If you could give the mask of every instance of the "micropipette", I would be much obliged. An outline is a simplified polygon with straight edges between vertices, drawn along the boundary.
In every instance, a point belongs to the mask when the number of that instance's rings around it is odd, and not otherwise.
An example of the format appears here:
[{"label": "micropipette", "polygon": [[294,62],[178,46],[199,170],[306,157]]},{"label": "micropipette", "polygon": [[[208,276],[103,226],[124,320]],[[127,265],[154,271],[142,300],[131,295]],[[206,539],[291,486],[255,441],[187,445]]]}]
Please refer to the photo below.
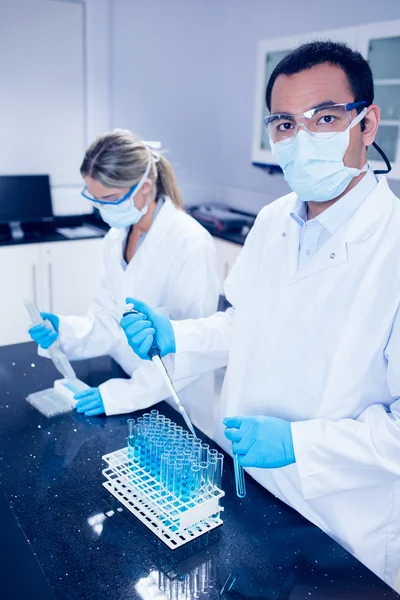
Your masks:
[{"label": "micropipette", "polygon": [[[60,348],[59,342],[57,339],[48,349],[50,357],[54,365],[64,378],[71,380],[77,379],[76,375],[68,359]],[[31,320],[33,326],[39,325],[43,325],[48,328],[49,328],[42,317],[35,303],[25,299],[24,303],[29,313]]]},{"label": "micropipette", "polygon": [[[183,405],[182,404],[178,396],[174,386],[166,368],[161,358],[161,354],[155,340],[154,340],[153,344],[148,353],[148,355],[157,369],[161,377],[167,386],[176,404],[178,409],[188,428],[193,435],[197,438],[192,424]],[[132,305],[127,305],[127,309],[122,316],[126,316],[130,314],[140,314],[139,312],[131,308]]]}]

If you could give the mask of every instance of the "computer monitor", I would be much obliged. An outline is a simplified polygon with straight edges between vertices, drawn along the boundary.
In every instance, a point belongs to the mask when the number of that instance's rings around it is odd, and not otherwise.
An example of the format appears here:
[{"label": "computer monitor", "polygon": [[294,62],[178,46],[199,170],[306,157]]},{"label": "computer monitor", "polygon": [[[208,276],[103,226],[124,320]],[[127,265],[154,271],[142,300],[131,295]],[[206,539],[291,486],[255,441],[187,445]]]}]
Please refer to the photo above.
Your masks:
[{"label": "computer monitor", "polygon": [[0,177],[0,223],[6,223],[10,224],[13,237],[17,239],[23,237],[23,233],[20,224],[26,222],[49,220],[53,218],[49,175],[4,175]]}]

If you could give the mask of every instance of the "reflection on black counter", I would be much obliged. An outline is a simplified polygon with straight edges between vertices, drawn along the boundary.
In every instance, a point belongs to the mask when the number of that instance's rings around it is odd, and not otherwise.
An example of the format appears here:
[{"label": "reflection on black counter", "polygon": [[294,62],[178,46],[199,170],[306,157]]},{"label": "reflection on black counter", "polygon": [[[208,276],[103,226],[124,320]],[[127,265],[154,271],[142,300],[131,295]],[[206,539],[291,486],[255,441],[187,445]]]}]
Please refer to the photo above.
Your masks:
[{"label": "reflection on black counter", "polygon": [[[279,501],[248,477],[246,499],[236,498],[232,462],[228,457],[225,462],[223,487],[225,491],[223,527],[190,545],[172,552],[158,540],[102,487],[102,456],[125,445],[127,415],[89,418],[73,412],[48,420],[25,401],[27,394],[51,386],[58,376],[51,362],[37,356],[35,343],[0,348],[0,486],[11,510],[0,511],[0,532],[4,531],[11,514],[15,515],[25,535],[25,553],[10,547],[7,558],[8,579],[14,578],[16,590],[18,579],[25,570],[27,552],[32,558],[29,574],[34,585],[33,568],[43,575],[58,600],[107,600],[184,598],[183,588],[187,599],[244,598],[284,600],[340,600],[344,599],[375,600],[398,598],[395,593],[324,533]],[[107,357],[73,363],[77,376],[92,387],[112,377],[121,377],[121,372]],[[177,416],[169,405],[162,403],[156,407],[167,416]],[[2,591],[1,600],[18,600],[17,594]],[[41,595],[32,589],[32,598],[43,600]]]}]

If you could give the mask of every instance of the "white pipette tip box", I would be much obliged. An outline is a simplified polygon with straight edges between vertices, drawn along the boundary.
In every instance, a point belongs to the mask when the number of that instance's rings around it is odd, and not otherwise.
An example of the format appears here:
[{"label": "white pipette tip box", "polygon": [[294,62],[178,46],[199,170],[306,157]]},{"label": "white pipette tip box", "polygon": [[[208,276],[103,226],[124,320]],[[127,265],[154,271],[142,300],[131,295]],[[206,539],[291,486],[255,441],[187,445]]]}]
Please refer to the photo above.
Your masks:
[{"label": "white pipette tip box", "polygon": [[77,402],[74,398],[74,395],[89,388],[90,387],[79,379],[60,379],[55,381],[53,387],[48,389],[42,390],[31,394],[26,398],[29,403],[48,418],[72,411],[75,407]]},{"label": "white pipette tip box", "polygon": [[77,402],[74,398],[74,395],[91,387],[78,379],[59,379],[54,382],[54,389],[57,394],[66,400],[69,401],[72,407],[76,407],[75,406]]},{"label": "white pipette tip box", "polygon": [[128,457],[128,447],[101,457],[109,465],[102,472],[106,479],[103,485],[117,500],[173,551],[223,524],[219,514],[224,510],[219,504],[219,500],[226,494],[221,490],[217,490],[213,496],[199,503],[191,502],[182,502],[175,497],[167,499],[163,494],[160,482]]}]

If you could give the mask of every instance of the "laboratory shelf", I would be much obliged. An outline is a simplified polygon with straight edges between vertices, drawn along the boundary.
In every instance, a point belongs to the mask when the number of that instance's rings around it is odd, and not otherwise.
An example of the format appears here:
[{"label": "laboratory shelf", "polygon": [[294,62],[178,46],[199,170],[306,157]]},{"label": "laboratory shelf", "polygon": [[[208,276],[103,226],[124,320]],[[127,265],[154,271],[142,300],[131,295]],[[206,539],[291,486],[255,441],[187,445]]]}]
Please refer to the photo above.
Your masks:
[{"label": "laboratory shelf", "polygon": [[101,471],[107,480],[102,485],[126,508],[172,550],[176,549],[210,531],[220,526],[223,522],[218,514],[224,509],[219,505],[219,501],[225,494],[222,490],[218,490],[212,497],[199,503],[194,501],[184,502],[171,494],[166,494],[157,480],[150,476],[148,472],[128,457],[128,448],[124,448],[102,457],[109,467]]}]

